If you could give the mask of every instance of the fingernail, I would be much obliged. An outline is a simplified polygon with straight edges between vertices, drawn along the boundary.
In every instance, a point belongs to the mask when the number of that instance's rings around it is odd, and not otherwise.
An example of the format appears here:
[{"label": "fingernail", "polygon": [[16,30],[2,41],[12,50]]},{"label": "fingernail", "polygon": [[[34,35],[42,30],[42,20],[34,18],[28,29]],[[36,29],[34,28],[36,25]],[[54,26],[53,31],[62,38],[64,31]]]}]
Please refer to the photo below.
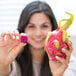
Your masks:
[{"label": "fingernail", "polygon": [[26,36],[26,34],[24,33],[22,33],[20,34]]},{"label": "fingernail", "polygon": [[16,36],[16,39],[19,39],[19,36]]},{"label": "fingernail", "polygon": [[15,36],[13,34],[12,38],[15,39]]},{"label": "fingernail", "polygon": [[7,40],[7,35],[5,35],[4,39]]},{"label": "fingernail", "polygon": [[56,56],[55,55],[56,59],[60,58],[57,56]]},{"label": "fingernail", "polygon": [[63,47],[62,49],[63,53],[65,50]]}]

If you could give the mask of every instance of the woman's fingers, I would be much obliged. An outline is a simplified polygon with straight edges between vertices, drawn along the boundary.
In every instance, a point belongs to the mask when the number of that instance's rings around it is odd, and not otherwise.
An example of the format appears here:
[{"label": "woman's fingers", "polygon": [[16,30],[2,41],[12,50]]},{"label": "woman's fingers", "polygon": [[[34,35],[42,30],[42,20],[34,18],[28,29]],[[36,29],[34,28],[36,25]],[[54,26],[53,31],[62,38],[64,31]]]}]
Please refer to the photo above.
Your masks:
[{"label": "woman's fingers", "polygon": [[27,44],[21,43],[20,44],[11,51],[10,51],[9,55],[7,59],[8,59],[9,62],[9,60],[13,61],[19,53],[23,47],[24,46]]},{"label": "woman's fingers", "polygon": [[69,63],[67,62],[68,61],[63,58],[56,56],[57,60],[59,60],[60,64],[62,65],[60,70],[62,70],[63,67],[64,69],[67,68]]},{"label": "woman's fingers", "polygon": [[68,62],[63,58],[56,56],[56,58],[60,63],[64,64],[68,64]]},{"label": "woman's fingers", "polygon": [[73,51],[72,42],[69,40],[67,43],[70,51],[72,52]]},{"label": "woman's fingers", "polygon": [[6,46],[8,42],[9,36],[9,34],[7,33],[4,33],[0,34],[0,44],[1,48],[2,46]]},{"label": "woman's fingers", "polygon": [[1,33],[3,34],[0,34],[0,41],[4,40],[5,33]]},{"label": "woman's fingers", "polygon": [[[20,37],[19,33],[14,32],[10,32],[12,33],[9,33],[11,37],[9,45],[11,45],[12,48],[11,49],[17,47],[21,42],[20,41]],[[12,50],[8,51],[10,52]]]},{"label": "woman's fingers", "polygon": [[0,37],[4,37],[5,35],[5,33],[6,32],[2,33],[1,32]]},{"label": "woman's fingers", "polygon": [[62,53],[63,51],[66,55],[66,61],[69,62],[71,54],[72,50],[73,52],[72,42],[70,40],[67,42],[68,48],[69,49],[62,48]]},{"label": "woman's fingers", "polygon": [[68,50],[63,48],[62,50],[66,55],[66,61],[69,62],[71,54],[72,53]]},{"label": "woman's fingers", "polygon": [[[6,64],[4,65],[9,64],[10,64],[16,57],[19,53],[20,52],[24,45],[26,45],[26,44],[21,42],[20,39],[20,34],[17,32],[18,33],[14,32],[6,32],[8,33],[4,33],[0,34],[0,57],[1,55],[0,59],[0,63],[3,63],[0,65]],[[5,60],[4,61],[4,59],[5,59]]]}]

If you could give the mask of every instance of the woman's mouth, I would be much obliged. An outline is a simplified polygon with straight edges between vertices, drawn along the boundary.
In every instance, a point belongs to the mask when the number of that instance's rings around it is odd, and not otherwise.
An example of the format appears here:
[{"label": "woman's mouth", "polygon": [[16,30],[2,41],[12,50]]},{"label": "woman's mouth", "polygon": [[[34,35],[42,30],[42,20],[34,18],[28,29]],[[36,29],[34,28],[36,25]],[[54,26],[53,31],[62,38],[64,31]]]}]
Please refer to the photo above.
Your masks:
[{"label": "woman's mouth", "polygon": [[37,42],[41,42],[44,41],[44,38],[35,38],[33,39]]}]

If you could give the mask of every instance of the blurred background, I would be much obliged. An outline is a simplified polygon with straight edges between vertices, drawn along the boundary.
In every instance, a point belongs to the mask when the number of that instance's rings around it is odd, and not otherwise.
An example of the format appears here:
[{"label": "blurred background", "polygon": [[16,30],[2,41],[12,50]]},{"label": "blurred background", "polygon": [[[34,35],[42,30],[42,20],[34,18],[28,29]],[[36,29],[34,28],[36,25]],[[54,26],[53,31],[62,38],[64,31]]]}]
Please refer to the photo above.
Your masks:
[{"label": "blurred background", "polygon": [[[18,23],[21,12],[24,7],[29,3],[33,1],[37,1],[35,0],[0,0],[0,33],[8,31],[11,31],[16,30]],[[74,15],[74,19],[73,23],[67,31],[71,36],[70,38],[73,44],[74,52],[73,50],[73,54],[76,58],[76,0],[40,0],[38,1],[43,1],[48,3],[51,7],[56,17],[58,23],[60,19],[68,17],[67,16],[65,13],[65,11],[72,13]]]}]

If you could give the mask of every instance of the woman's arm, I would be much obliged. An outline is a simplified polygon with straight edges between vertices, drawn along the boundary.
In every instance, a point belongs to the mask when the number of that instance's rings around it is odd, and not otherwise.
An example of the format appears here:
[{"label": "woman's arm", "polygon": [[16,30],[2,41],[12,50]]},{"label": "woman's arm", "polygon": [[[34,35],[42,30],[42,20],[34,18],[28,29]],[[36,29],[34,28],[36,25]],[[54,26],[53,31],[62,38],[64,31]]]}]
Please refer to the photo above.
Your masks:
[{"label": "woman's arm", "polygon": [[11,71],[11,65],[10,65],[6,67],[0,67],[0,76],[7,76]]},{"label": "woman's arm", "polygon": [[[25,44],[26,46],[26,43],[22,43],[20,40],[20,35],[21,34],[17,33],[12,32],[14,33],[9,32],[8,33],[4,33],[0,34],[0,74],[5,75],[9,74],[10,72],[10,66],[17,56],[23,47]],[[14,74],[13,76],[15,76]]]},{"label": "woman's arm", "polygon": [[[10,69],[9,72],[7,74],[4,74],[4,73],[3,74],[0,74],[0,76],[21,76],[21,71],[20,71],[20,67],[16,60],[12,62],[12,63],[9,68]],[[8,70],[8,69],[7,69]],[[4,75],[3,74],[4,74]]]}]

